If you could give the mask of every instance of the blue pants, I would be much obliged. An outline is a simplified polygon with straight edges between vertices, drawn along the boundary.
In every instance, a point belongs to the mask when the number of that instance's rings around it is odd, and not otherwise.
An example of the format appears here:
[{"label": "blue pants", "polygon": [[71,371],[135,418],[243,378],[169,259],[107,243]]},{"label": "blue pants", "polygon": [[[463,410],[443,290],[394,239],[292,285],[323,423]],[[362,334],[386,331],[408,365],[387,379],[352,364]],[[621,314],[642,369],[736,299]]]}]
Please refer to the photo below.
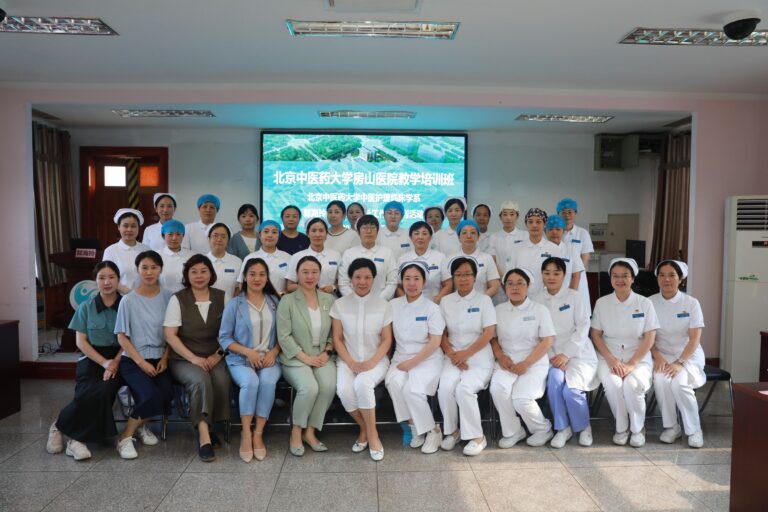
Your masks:
[{"label": "blue pants", "polygon": [[275,399],[275,391],[277,382],[281,375],[280,363],[276,363],[272,367],[255,370],[250,365],[229,365],[229,369],[232,379],[240,389],[239,396],[239,407],[241,416],[251,416],[255,415],[259,417],[268,418]]},{"label": "blue pants", "polygon": [[[140,367],[128,357],[122,357],[119,367],[119,371],[130,390],[134,401],[134,406],[130,416],[135,419],[145,419],[171,413],[171,403],[174,395],[173,382],[170,373],[167,369],[155,377],[151,377],[142,371]],[[147,359],[147,362],[156,367],[158,359]]]},{"label": "blue pants", "polygon": [[552,367],[549,371],[547,379],[547,396],[554,418],[554,427],[558,432],[570,426],[574,432],[580,432],[589,426],[590,416],[586,391],[569,388],[565,379],[565,372],[560,369]]}]

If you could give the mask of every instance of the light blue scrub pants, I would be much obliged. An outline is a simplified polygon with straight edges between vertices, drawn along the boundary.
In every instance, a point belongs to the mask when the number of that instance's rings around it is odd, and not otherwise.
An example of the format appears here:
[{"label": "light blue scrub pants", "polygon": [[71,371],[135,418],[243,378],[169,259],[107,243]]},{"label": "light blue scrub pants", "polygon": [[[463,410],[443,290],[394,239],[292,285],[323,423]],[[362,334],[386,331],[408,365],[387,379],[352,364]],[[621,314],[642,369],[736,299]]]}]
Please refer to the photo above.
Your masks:
[{"label": "light blue scrub pants", "polygon": [[268,418],[275,399],[275,393],[276,385],[281,375],[281,367],[277,362],[272,367],[255,370],[250,365],[229,365],[229,369],[232,379],[240,389],[239,396],[239,407],[241,416],[254,416]]},{"label": "light blue scrub pants", "polygon": [[585,391],[568,387],[565,377],[565,372],[560,369],[552,367],[549,371],[547,379],[547,395],[554,419],[554,427],[558,432],[570,426],[573,432],[580,432],[590,425],[590,416],[587,395]]}]

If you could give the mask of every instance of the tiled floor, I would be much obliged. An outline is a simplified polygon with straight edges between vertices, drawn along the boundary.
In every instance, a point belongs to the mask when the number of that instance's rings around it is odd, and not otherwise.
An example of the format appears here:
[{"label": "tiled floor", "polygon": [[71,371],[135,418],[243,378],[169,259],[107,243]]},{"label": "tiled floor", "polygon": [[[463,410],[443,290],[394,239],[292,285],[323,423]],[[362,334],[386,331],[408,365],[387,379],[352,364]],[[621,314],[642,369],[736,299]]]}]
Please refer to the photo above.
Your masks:
[{"label": "tiled floor", "polygon": [[648,419],[648,445],[640,449],[611,445],[611,421],[594,419],[595,446],[583,449],[572,441],[563,449],[516,447],[507,451],[491,447],[477,458],[465,458],[459,450],[426,455],[402,446],[399,428],[384,430],[385,460],[375,464],[366,453],[354,454],[349,450],[355,433],[344,427],[329,427],[321,436],[331,450],[325,453],[308,452],[301,460],[287,453],[287,429],[267,429],[268,458],[263,462],[242,463],[237,456],[239,437],[236,433],[231,444],[217,451],[218,460],[207,464],[197,460],[191,432],[181,424],[170,429],[168,440],[155,447],[138,446],[140,457],[134,461],[122,461],[111,446],[92,447],[93,459],[78,463],[63,454],[49,455],[44,451],[47,429],[60,407],[70,399],[73,387],[70,381],[23,381],[22,412],[0,421],[0,511],[206,511],[232,510],[277,511],[450,511],[667,510],[727,510],[729,500],[731,420],[726,388],[718,389],[703,418],[706,447],[693,451],[682,444],[664,445],[658,442],[659,419]]}]

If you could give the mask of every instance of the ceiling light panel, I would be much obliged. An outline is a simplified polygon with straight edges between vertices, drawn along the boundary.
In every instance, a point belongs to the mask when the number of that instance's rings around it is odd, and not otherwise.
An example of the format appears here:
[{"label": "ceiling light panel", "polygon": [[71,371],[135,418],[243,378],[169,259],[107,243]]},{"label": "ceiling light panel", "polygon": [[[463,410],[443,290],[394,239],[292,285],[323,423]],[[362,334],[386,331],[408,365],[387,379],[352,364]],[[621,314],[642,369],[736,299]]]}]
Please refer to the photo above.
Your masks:
[{"label": "ceiling light panel", "polygon": [[417,113],[410,111],[366,111],[344,110],[337,110],[335,111],[322,111],[318,112],[318,116],[325,118],[358,118],[362,119],[369,118],[376,118],[380,119],[384,118],[397,119],[414,119]]},{"label": "ceiling light panel", "polygon": [[515,119],[518,121],[552,122],[585,123],[605,123],[614,118],[614,116],[602,115],[572,115],[550,114],[521,114]]},{"label": "ceiling light panel", "polygon": [[290,34],[296,37],[306,36],[365,37],[379,37],[415,39],[417,38],[450,40],[454,39],[460,24],[459,22],[437,22],[407,21],[401,22],[379,21],[304,21],[287,19],[286,23]]},{"label": "ceiling light panel", "polygon": [[0,24],[0,32],[75,35],[119,35],[116,31],[100,19],[96,18],[39,17],[7,16]]},{"label": "ceiling light panel", "polygon": [[420,8],[421,4],[421,0],[323,0],[324,9],[329,11],[346,12],[417,12]]},{"label": "ceiling light panel", "polygon": [[209,110],[194,110],[172,109],[113,109],[112,113],[120,117],[127,118],[174,118],[197,117],[206,117],[211,118],[216,116]]},{"label": "ceiling light panel", "polygon": [[728,38],[722,30],[704,29],[645,28],[636,28],[622,40],[620,44],[659,45],[688,46],[764,46],[768,45],[768,31],[763,30],[754,32],[744,40],[733,40]]}]

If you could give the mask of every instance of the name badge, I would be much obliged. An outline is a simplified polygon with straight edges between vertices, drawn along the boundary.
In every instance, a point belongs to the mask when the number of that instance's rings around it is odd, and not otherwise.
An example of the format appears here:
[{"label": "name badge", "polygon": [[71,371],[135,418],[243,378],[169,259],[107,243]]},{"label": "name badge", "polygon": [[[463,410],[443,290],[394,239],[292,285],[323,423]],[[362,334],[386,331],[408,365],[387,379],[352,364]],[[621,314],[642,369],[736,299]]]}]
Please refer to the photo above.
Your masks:
[{"label": "name badge", "polygon": [[562,258],[563,261],[567,263],[571,262],[570,261],[570,259],[568,258]]},{"label": "name badge", "polygon": [[572,241],[571,239],[571,243],[575,244],[577,243],[581,243],[581,240],[577,239],[573,239]]},{"label": "name badge", "polygon": [[634,313],[633,315],[632,313],[632,318],[644,318],[644,313]]},{"label": "name badge", "polygon": [[522,240],[514,240],[514,242],[512,243],[517,244],[522,243]]},{"label": "name badge", "polygon": [[480,308],[478,307],[471,307],[467,309],[468,314],[469,313],[476,313],[480,312]]},{"label": "name badge", "polygon": [[542,253],[541,252],[540,257],[544,258],[548,258],[552,256],[548,253]]},{"label": "name badge", "polygon": [[224,271],[226,273],[234,273],[235,271],[235,269],[233,268],[225,268]]},{"label": "name badge", "polygon": [[570,304],[565,304],[559,308],[559,311],[565,311],[571,308]]},{"label": "name badge", "polygon": [[420,316],[415,318],[415,321],[427,321],[427,316]]},{"label": "name badge", "polygon": [[336,266],[338,265],[336,261],[329,261],[328,264],[331,265]]},{"label": "name badge", "polygon": [[484,264],[483,263],[479,263],[478,266],[479,268],[483,268],[484,266]]},{"label": "name badge", "polygon": [[536,317],[534,316],[525,316],[524,318],[523,316],[523,321],[531,321],[536,320]]},{"label": "name badge", "polygon": [[686,312],[681,313],[677,314],[677,318],[686,318],[690,317],[690,313]]},{"label": "name badge", "polygon": [[281,263],[277,266],[280,268],[284,268],[288,266],[288,263]]},{"label": "name badge", "polygon": [[377,262],[384,263],[384,259],[382,258],[376,257],[375,259],[374,257],[374,262]]},{"label": "name badge", "polygon": [[410,244],[408,243],[404,243],[400,244],[400,247],[403,248],[409,248],[410,246]]},{"label": "name badge", "polygon": [[430,271],[437,270],[438,270],[439,267],[437,265],[433,265],[429,267],[428,267]]}]

